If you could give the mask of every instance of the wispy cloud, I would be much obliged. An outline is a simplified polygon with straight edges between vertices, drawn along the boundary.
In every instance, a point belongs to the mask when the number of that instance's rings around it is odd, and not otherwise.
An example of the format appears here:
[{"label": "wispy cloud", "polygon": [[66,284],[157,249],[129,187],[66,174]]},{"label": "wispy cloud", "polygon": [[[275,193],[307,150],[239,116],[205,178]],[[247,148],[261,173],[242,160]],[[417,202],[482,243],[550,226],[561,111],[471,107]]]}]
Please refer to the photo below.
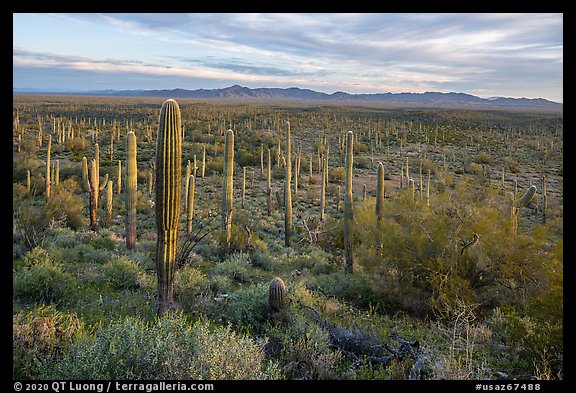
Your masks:
[{"label": "wispy cloud", "polygon": [[[14,35],[14,67],[61,67],[108,72],[124,72],[169,75],[209,80],[230,80],[257,85],[299,85],[303,87],[343,90],[347,87],[351,92],[403,91],[409,88],[423,91],[440,88],[457,91],[465,87],[473,91],[485,91],[487,95],[516,94],[562,99],[563,57],[563,14],[227,14],[116,14],[60,14],[43,16],[48,19],[68,22],[77,27],[98,28],[117,37],[108,50],[78,53],[83,47],[74,51],[64,42],[46,43],[44,48],[33,48],[31,43]],[[68,23],[52,23],[50,29],[65,29]],[[94,42],[98,44],[98,35],[94,34]]]}]

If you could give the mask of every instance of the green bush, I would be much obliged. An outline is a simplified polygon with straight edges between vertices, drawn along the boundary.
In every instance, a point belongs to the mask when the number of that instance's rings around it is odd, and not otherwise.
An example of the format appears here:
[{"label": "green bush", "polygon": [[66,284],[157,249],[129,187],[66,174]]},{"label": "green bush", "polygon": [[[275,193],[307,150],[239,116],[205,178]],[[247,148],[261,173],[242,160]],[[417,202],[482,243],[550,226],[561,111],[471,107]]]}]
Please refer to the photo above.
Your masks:
[{"label": "green bush", "polygon": [[220,263],[215,266],[211,273],[215,275],[224,275],[229,277],[235,281],[239,283],[245,283],[250,281],[249,271],[250,265],[250,260],[248,254],[237,253],[235,254],[231,254],[225,261]]},{"label": "green bush", "polygon": [[23,257],[23,266],[27,267],[40,266],[49,266],[53,265],[53,261],[48,251],[41,247],[38,246],[34,248]]},{"label": "green bush", "polygon": [[73,278],[68,274],[63,272],[59,266],[47,265],[39,265],[25,268],[13,274],[13,292],[14,296],[23,298],[28,300],[42,302],[65,302],[72,291],[73,285]]},{"label": "green bush", "polygon": [[175,278],[174,291],[176,299],[183,309],[188,309],[193,307],[196,302],[196,299],[200,294],[208,289],[208,279],[200,270],[188,265],[186,265],[176,272]]},{"label": "green bush", "polygon": [[106,285],[116,290],[127,289],[134,289],[140,287],[143,279],[144,272],[138,264],[138,263],[126,257],[120,257],[112,260],[102,267],[103,279]]},{"label": "green bush", "polygon": [[152,322],[146,322],[137,317],[128,317],[119,321],[113,321],[109,326],[101,328],[94,336],[78,340],[73,344],[64,359],[45,372],[44,378],[52,379],[124,379],[155,380],[212,379],[277,379],[280,375],[277,366],[266,361],[260,344],[245,335],[237,334],[228,327],[213,327],[207,322],[201,321],[191,324],[179,313],[170,313]]},{"label": "green bush", "polygon": [[74,338],[83,336],[84,323],[73,313],[65,313],[57,310],[51,306],[40,305],[42,306],[25,312],[21,311],[13,315],[12,333],[13,337],[13,379],[37,379],[40,371],[59,361]]},{"label": "green bush", "polygon": [[268,312],[268,283],[258,283],[237,290],[231,295],[226,308],[226,314],[229,320],[237,326],[256,330],[260,329],[267,320]]}]

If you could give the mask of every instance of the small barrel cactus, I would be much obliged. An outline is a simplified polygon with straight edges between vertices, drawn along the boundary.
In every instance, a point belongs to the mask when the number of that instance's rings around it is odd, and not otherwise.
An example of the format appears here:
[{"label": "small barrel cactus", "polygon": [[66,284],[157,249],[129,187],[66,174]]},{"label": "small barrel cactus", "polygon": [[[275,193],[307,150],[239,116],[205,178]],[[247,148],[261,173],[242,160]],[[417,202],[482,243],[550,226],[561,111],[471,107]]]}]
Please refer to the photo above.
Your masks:
[{"label": "small barrel cactus", "polygon": [[286,302],[286,287],[284,282],[280,277],[276,277],[270,282],[269,287],[268,299],[269,307],[274,311],[279,311],[285,308]]}]

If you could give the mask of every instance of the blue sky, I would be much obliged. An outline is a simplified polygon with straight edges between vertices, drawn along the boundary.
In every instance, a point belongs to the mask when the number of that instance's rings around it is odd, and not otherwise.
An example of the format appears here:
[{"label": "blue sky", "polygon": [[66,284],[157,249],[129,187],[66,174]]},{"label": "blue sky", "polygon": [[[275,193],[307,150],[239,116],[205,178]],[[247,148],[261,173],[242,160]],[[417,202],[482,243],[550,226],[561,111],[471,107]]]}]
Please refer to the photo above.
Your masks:
[{"label": "blue sky", "polygon": [[470,93],[485,98],[493,96],[544,98],[563,103],[563,14],[414,14],[207,14],[27,14],[13,14],[13,87],[49,90],[63,90],[217,88],[238,84],[249,87],[301,87],[329,93],[344,91],[351,93],[419,92],[433,91]]}]

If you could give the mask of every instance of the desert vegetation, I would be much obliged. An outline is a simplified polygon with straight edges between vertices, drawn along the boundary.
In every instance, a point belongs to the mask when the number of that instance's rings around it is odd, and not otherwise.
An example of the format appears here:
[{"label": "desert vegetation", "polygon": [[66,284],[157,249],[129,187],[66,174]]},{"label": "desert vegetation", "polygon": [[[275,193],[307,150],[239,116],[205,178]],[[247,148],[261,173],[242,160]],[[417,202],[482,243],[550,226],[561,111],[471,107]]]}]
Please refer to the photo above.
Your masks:
[{"label": "desert vegetation", "polygon": [[395,379],[563,379],[563,121],[562,114],[463,109],[411,109],[271,103],[267,104],[149,98],[13,95],[13,375],[15,379]]}]

